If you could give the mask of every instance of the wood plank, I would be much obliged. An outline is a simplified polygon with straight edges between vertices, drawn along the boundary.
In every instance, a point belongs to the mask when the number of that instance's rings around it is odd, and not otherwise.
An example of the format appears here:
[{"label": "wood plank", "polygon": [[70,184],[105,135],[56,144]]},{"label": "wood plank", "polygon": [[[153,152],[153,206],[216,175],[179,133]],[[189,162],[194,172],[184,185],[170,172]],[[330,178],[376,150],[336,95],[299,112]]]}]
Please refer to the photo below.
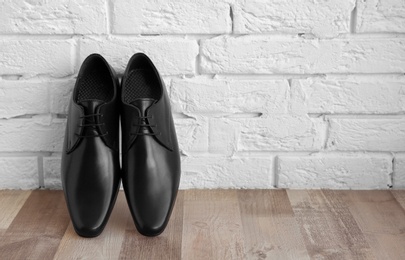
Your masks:
[{"label": "wood plank", "polygon": [[287,192],[294,212],[299,225],[310,257],[314,259],[374,259],[374,256],[369,245],[348,208],[343,203],[336,194],[326,192],[327,196],[320,190],[309,190],[305,191],[289,190]]},{"label": "wood plank", "polygon": [[127,220],[130,216],[124,193],[121,191],[118,196],[117,200],[108,222],[103,232],[98,237],[92,238],[83,238],[76,234],[76,233],[71,222],[65,233],[55,255],[55,259],[118,259],[124,238],[126,224]]},{"label": "wood plank", "polygon": [[397,201],[401,206],[404,210],[405,208],[405,190],[391,190],[391,192]]},{"label": "wood plank", "polygon": [[21,209],[12,222],[0,241],[0,255],[5,259],[52,259],[57,249],[61,239],[69,223],[69,217],[62,191],[41,191],[33,191],[26,201]]},{"label": "wood plank", "polygon": [[31,191],[9,190],[2,190],[0,193],[0,230],[4,230],[8,228],[11,223],[20,210],[31,193]]},{"label": "wood plank", "polygon": [[241,220],[237,194],[235,190],[189,190],[185,192],[184,211],[183,237],[182,254],[182,259],[243,259],[244,253],[243,235],[242,220]]},{"label": "wood plank", "polygon": [[405,259],[405,211],[399,204],[390,191],[346,191],[344,192],[336,192],[340,197],[344,199],[350,210],[368,241],[378,259]]},{"label": "wood plank", "polygon": [[376,259],[405,259],[405,191],[356,191],[310,190],[304,191],[286,190],[192,190],[179,192],[179,196],[168,227],[162,235],[152,238],[142,236],[136,230],[123,193],[120,193],[114,210],[104,232],[99,237],[90,239],[78,237],[71,225],[62,191],[0,191],[0,259],[77,259],[81,258],[94,259],[194,259],[288,259]]},{"label": "wood plank", "polygon": [[132,217],[127,218],[127,223],[124,240],[121,249],[120,259],[166,259],[180,259],[181,255],[182,234],[183,212],[184,191],[179,191],[171,217],[165,230],[161,235],[154,237],[147,237],[140,234],[136,229]]},{"label": "wood plank", "polygon": [[287,195],[286,190],[239,190],[238,196],[240,207],[244,234],[245,254],[244,258],[251,259],[310,259],[302,237]]}]

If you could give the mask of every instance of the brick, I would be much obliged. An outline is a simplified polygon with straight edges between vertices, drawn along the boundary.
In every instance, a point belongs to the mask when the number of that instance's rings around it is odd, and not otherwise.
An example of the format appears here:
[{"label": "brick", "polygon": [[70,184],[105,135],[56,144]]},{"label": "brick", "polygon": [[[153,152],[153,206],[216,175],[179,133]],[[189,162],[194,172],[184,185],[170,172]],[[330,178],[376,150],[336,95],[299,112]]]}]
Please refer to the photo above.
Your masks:
[{"label": "brick", "polygon": [[193,118],[175,118],[175,125],[177,137],[179,143],[179,147],[182,153],[186,154],[191,151],[208,151],[208,119],[201,117],[195,117]]},{"label": "brick", "polygon": [[374,114],[387,113],[400,113],[405,111],[405,76],[369,76],[343,76],[337,77],[329,76],[325,78],[318,78],[296,79],[292,80],[291,94],[292,98],[291,103],[292,110],[296,113],[347,113],[351,114],[358,113],[370,113]]},{"label": "brick", "polygon": [[405,189],[405,154],[396,154],[395,157],[394,164],[393,183],[393,188],[396,189]]},{"label": "brick", "polygon": [[221,36],[201,41],[201,72],[206,73],[230,73],[234,74],[241,73],[245,74],[252,73],[270,74],[285,73],[306,74],[329,73],[405,73],[405,38],[389,38],[367,39],[356,38],[323,40],[315,39],[304,39],[297,37],[262,35],[250,35],[238,37]]},{"label": "brick", "polygon": [[309,151],[320,150],[323,145],[323,138],[324,124],[322,119],[303,116],[280,115],[276,115],[268,118],[214,118],[210,120],[210,144],[210,152],[219,153],[232,154],[239,151]]},{"label": "brick", "polygon": [[161,74],[166,75],[193,74],[195,70],[195,61],[198,54],[198,45],[196,40],[189,40],[173,37],[167,37],[163,38],[159,37],[123,37],[105,37],[103,38],[82,38],[80,41],[80,58],[81,62],[92,53],[101,53],[117,71],[121,73],[124,71],[129,60],[132,55],[138,52],[144,52],[150,57]]},{"label": "brick", "polygon": [[112,29],[113,33],[132,34],[159,34],[178,33],[182,34],[187,33],[230,33],[232,28],[232,23],[230,15],[230,6],[226,2],[211,0],[201,1],[183,0],[179,1],[171,0],[165,0],[133,2],[125,0],[112,1],[113,8]]},{"label": "brick", "polygon": [[0,151],[5,152],[24,152],[31,151],[29,152],[45,151],[60,152],[62,148],[65,129],[65,120],[61,119],[54,119],[48,115],[41,115],[30,118],[24,118],[4,120],[0,120]]},{"label": "brick", "polygon": [[44,184],[46,189],[55,189],[59,190],[62,189],[61,176],[61,158],[59,157],[45,157],[43,158],[44,180]]},{"label": "brick", "polygon": [[190,156],[182,158],[182,175],[180,187],[182,189],[200,188],[198,189],[223,188],[271,188],[273,185],[273,176],[271,170],[272,161],[271,158],[250,157],[238,158],[234,157],[230,158],[222,157],[194,157]]},{"label": "brick", "polygon": [[0,189],[34,189],[39,188],[38,166],[37,157],[2,157],[0,160]]},{"label": "brick", "polygon": [[45,80],[0,80],[0,118],[8,118],[25,115],[36,114],[46,114],[48,113],[63,114],[67,113],[68,106],[75,80],[51,80],[47,79]]},{"label": "brick", "polygon": [[28,114],[34,114],[47,113],[49,112],[48,99],[48,86],[44,82],[36,81],[7,80],[6,80],[0,80],[0,118],[8,118]]},{"label": "brick", "polygon": [[277,0],[273,1],[249,0],[237,0],[233,6],[234,22],[234,32],[243,34],[250,33],[269,33],[273,32],[292,33],[310,33],[320,37],[331,37],[336,36],[341,33],[350,33],[350,20],[351,12],[355,5],[355,0],[334,0],[330,1],[324,0],[314,2],[312,1],[302,1],[298,0],[290,1]]},{"label": "brick", "polygon": [[359,151],[405,151],[405,119],[401,118],[388,118],[376,119],[364,118],[352,119],[330,118],[329,121],[330,125],[329,136],[327,143],[327,147],[332,150]]},{"label": "brick", "polygon": [[2,52],[0,56],[0,75],[6,75],[15,74],[29,77],[41,74],[48,74],[54,77],[62,77],[73,74],[73,59],[72,52],[73,40],[0,40],[0,48]]},{"label": "brick", "polygon": [[257,113],[261,113],[265,116],[272,114],[286,113],[287,109],[287,99],[289,86],[287,80],[227,80],[193,78],[195,79],[174,79],[172,83],[171,96],[172,103],[175,110],[187,113],[214,113],[218,114],[241,113],[247,113],[252,112]]},{"label": "brick", "polygon": [[357,32],[398,32],[402,33],[405,32],[405,2],[401,0],[357,0],[357,24],[356,28]]},{"label": "brick", "polygon": [[49,86],[50,111],[51,113],[58,114],[67,114],[68,112],[68,108],[70,100],[75,83],[76,79],[70,79],[68,80],[64,80],[54,81],[52,82],[52,86]]},{"label": "brick", "polygon": [[392,169],[392,160],[391,156],[374,154],[370,155],[366,154],[316,154],[309,156],[280,156],[278,159],[278,188],[303,188],[307,189],[316,188],[347,189],[385,189],[391,184],[390,177]]},{"label": "brick", "polygon": [[92,0],[88,1],[82,0],[74,0],[46,1],[42,0],[38,1],[27,1],[29,0],[20,1],[4,0],[0,7],[0,12],[2,15],[0,18],[0,33],[17,33],[40,34],[77,34],[106,33],[107,25],[106,10],[104,1]]}]

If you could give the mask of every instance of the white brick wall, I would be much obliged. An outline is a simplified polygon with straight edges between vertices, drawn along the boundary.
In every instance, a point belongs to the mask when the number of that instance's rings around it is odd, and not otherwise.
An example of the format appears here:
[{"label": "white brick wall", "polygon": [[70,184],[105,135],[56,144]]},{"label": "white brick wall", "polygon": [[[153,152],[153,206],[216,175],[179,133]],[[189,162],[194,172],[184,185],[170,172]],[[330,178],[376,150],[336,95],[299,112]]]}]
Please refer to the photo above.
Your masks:
[{"label": "white brick wall", "polygon": [[322,132],[324,128],[322,120],[318,118],[310,118],[306,116],[277,115],[266,118],[214,118],[210,120],[210,131],[209,135],[211,152],[218,152],[228,154],[232,154],[236,152],[243,151],[249,152],[258,151],[317,151],[322,149],[323,143]]},{"label": "white brick wall", "polygon": [[320,37],[331,37],[336,36],[341,33],[349,33],[350,29],[350,14],[354,7],[355,0],[341,1],[342,0],[320,1],[310,1],[292,0],[288,1],[280,0],[265,1],[257,0],[236,0],[234,6],[235,26],[234,24],[235,33],[265,33],[269,32],[290,33],[298,34],[299,33],[310,33]]},{"label": "white brick wall", "polygon": [[405,2],[401,0],[386,0],[382,1],[374,0],[357,0],[358,8],[358,22],[356,25],[357,32],[405,32]]},{"label": "white brick wall", "polygon": [[31,39],[24,39],[24,37],[19,37],[16,39],[0,40],[1,59],[0,66],[1,75],[17,75],[26,77],[30,77],[40,75],[47,75],[51,77],[63,77],[73,74],[73,69],[74,53],[73,46],[74,42],[70,39],[66,40],[55,40],[50,37],[50,39],[43,40]]},{"label": "white brick wall", "polygon": [[366,189],[405,188],[405,3],[401,0],[347,0],[293,1],[225,0],[219,1],[163,0],[149,1],[105,0],[35,1],[3,1],[0,5],[0,138],[0,189],[33,189],[39,187],[60,189],[60,160],[68,103],[81,62],[91,53],[101,53],[118,72],[122,73],[130,57],[137,52],[145,52],[152,58],[167,83],[182,156],[182,174],[181,188],[317,188]]},{"label": "white brick wall", "polygon": [[104,1],[94,0],[69,0],[47,1],[11,1],[7,0],[2,2],[0,9],[2,15],[0,18],[0,33],[16,33],[39,34],[98,34],[107,32],[107,25],[106,10]]},{"label": "white brick wall", "polygon": [[303,79],[293,79],[291,88],[292,102],[292,108],[295,113],[344,114],[390,114],[397,113],[399,114],[405,110],[405,76],[401,75],[357,76],[351,76],[331,76],[319,78],[310,77]]},{"label": "white brick wall", "polygon": [[90,53],[99,53],[103,55],[118,72],[123,72],[131,56],[137,52],[145,52],[154,62],[159,71],[163,75],[175,75],[194,74],[195,70],[195,60],[198,53],[198,45],[196,41],[175,37],[127,37],[103,36],[101,37],[84,37],[79,40],[80,48],[79,60],[80,64]]},{"label": "white brick wall", "polygon": [[397,154],[394,160],[394,171],[393,182],[395,183],[395,187],[398,188],[405,189],[405,154]]},{"label": "white brick wall", "polygon": [[253,35],[235,37],[231,35],[227,35],[204,40],[201,44],[201,60],[202,72],[219,74],[228,73],[235,74],[242,73],[261,74],[277,74],[284,73],[295,74],[338,73],[402,73],[405,69],[405,38],[359,38],[322,40],[318,39],[302,39],[298,37],[277,37],[269,35]]},{"label": "white brick wall", "polygon": [[184,0],[164,0],[150,1],[146,0],[136,1],[135,5],[133,1],[123,0],[112,1],[112,32],[119,34],[193,34],[198,33],[202,34],[213,33],[217,34],[224,33],[230,33],[232,30],[232,22],[229,14],[230,10],[229,4],[225,1],[209,0],[200,1]]},{"label": "white brick wall", "polygon": [[0,184],[0,189],[34,189],[39,187],[38,162],[37,157],[32,157],[20,156],[18,157],[4,157],[0,158],[0,164],[2,168],[0,172],[0,177],[1,181]]},{"label": "white brick wall", "polygon": [[279,186],[283,188],[295,187],[300,188],[324,188],[361,189],[365,187],[373,189],[383,189],[387,187],[387,184],[391,185],[392,161],[391,156],[374,154],[373,155],[355,154],[333,154],[321,155],[317,154],[306,156],[280,156],[278,162],[279,182]]}]

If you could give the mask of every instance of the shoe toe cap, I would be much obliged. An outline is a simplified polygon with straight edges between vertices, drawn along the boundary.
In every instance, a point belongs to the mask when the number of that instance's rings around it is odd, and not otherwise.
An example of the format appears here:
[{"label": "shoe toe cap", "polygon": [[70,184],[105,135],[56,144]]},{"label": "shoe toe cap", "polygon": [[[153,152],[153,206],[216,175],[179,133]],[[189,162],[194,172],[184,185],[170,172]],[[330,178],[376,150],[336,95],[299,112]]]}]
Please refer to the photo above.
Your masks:
[{"label": "shoe toe cap", "polygon": [[169,221],[174,202],[173,198],[171,199],[164,197],[159,200],[145,200],[141,199],[133,200],[130,207],[136,227],[140,233],[146,236],[156,236],[162,233],[165,229]]},{"label": "shoe toe cap", "polygon": [[104,226],[93,227],[89,226],[79,226],[73,225],[76,232],[79,236],[86,237],[96,237],[100,235],[104,228]]},{"label": "shoe toe cap", "polygon": [[165,227],[159,226],[161,227],[154,227],[146,226],[142,228],[138,228],[138,230],[142,235],[147,236],[148,236],[152,237],[157,236],[164,232]]}]

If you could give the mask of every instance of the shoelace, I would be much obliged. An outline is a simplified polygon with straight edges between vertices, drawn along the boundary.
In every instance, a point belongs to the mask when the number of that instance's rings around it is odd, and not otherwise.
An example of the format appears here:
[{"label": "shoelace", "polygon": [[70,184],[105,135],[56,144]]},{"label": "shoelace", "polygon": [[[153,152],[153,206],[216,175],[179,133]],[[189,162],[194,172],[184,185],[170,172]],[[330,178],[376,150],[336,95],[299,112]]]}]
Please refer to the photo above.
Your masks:
[{"label": "shoelace", "polygon": [[[153,117],[151,116],[142,116],[138,118],[142,121],[141,122],[140,124],[133,124],[133,126],[146,127],[156,127],[156,125],[147,124],[145,121],[145,119],[148,119]],[[139,132],[137,133],[130,133],[131,137],[133,135],[159,135],[162,133],[158,133],[158,134],[153,132],[151,133],[145,133]]]},{"label": "shoelace", "polygon": [[[91,115],[86,115],[79,117],[82,119],[84,119],[84,124],[78,125],[81,127],[90,127],[94,129],[96,129],[96,127],[104,125],[104,123],[95,123],[97,122],[90,119],[97,116],[99,117],[103,117],[103,114],[89,114]],[[102,134],[86,135],[80,135],[76,133],[76,136],[81,137],[79,138],[94,137],[100,137],[108,135],[108,131],[106,131],[106,132]]]}]

